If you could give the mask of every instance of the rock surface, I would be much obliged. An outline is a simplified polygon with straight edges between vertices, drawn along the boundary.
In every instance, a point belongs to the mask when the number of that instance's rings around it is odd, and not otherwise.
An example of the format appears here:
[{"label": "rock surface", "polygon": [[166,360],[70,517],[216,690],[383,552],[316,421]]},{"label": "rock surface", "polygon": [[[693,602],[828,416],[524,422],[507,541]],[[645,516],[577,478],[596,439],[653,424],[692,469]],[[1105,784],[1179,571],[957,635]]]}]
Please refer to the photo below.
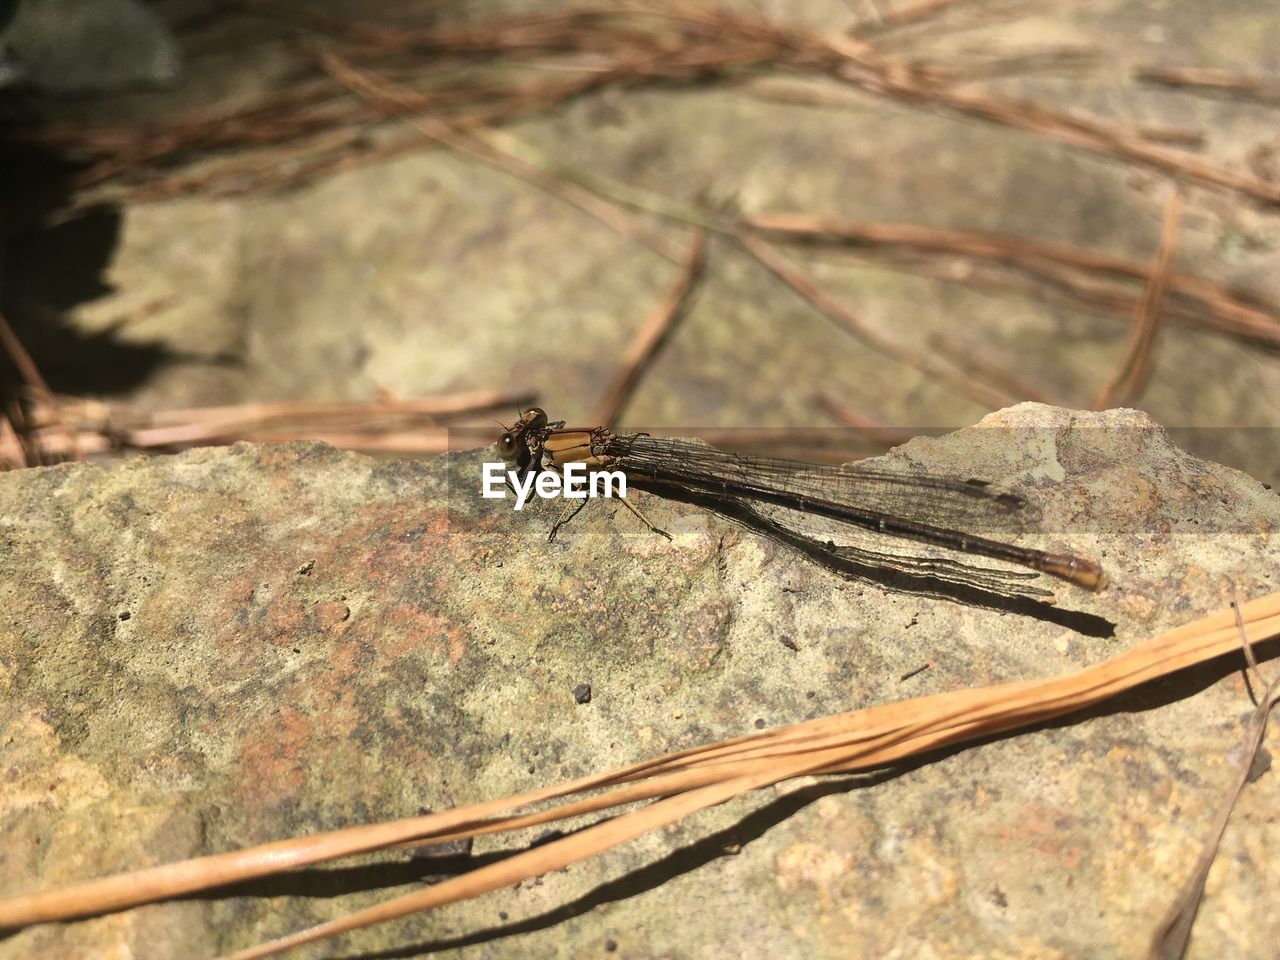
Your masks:
[{"label": "rock surface", "polygon": [[[1023,404],[945,438],[910,443],[893,455],[927,468],[1012,482],[1043,507],[1046,544],[1091,552],[1107,565],[1114,586],[1095,596],[1065,585],[1039,616],[982,609],[848,582],[719,517],[647,497],[643,507],[675,540],[653,537],[617,506],[594,504],[552,544],[544,538],[556,504],[522,510],[475,496],[483,450],[422,462],[381,462],[314,444],[199,449],[179,456],[25,471],[0,475],[0,893],[15,893],[200,854],[489,798],[698,744],[874,703],[1076,669],[1229,602],[1231,580],[1245,599],[1278,587],[1280,497],[1245,475],[1186,456],[1140,414],[1085,414]],[[1088,718],[963,750],[859,790],[854,779],[805,780],[742,799],[566,871],[468,903],[351,935],[305,956],[628,957],[1125,957],[1141,955],[1154,924],[1187,874],[1235,764],[1249,702],[1232,663],[1146,688]],[[536,839],[531,835],[439,851],[426,849],[315,868],[230,891],[77,923],[36,927],[0,939],[0,957],[195,957],[233,950],[360,907]],[[1280,839],[1280,778],[1269,772],[1244,791],[1208,885],[1191,956],[1271,957],[1280,929],[1266,877]]]},{"label": "rock surface", "polygon": [[180,58],[176,42],[165,25],[150,7],[130,0],[28,0],[15,4],[13,17],[6,25],[0,15],[0,43],[10,48],[16,69],[9,82],[20,80],[46,91],[86,93],[108,93],[131,87],[169,84],[176,80],[180,71]]}]

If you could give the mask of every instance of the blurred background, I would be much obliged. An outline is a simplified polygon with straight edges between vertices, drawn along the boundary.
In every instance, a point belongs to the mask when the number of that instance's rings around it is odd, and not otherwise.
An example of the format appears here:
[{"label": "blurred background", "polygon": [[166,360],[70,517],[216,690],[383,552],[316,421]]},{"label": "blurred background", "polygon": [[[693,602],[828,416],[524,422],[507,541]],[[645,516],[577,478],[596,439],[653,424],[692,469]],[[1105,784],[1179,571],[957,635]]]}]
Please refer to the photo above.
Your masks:
[{"label": "blurred background", "polygon": [[381,455],[421,455],[484,442],[531,401],[576,424],[622,423],[819,460],[871,455],[922,430],[969,425],[990,411],[1026,399],[1076,408],[1140,407],[1190,450],[1275,482],[1280,473],[1280,16],[1273,2],[910,0],[744,0],[724,4],[631,3],[0,0],[0,462],[6,468],[223,442],[311,437]]}]

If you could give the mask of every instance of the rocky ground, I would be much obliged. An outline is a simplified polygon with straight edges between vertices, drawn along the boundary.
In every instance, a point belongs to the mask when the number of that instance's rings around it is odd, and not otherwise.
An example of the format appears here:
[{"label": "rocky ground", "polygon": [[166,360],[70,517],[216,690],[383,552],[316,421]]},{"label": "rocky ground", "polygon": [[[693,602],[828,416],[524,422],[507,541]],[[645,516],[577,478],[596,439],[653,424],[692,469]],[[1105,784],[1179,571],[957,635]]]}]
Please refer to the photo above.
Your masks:
[{"label": "rocky ground", "polygon": [[[1083,414],[1024,405],[945,438],[908,444],[895,463],[1002,480],[1027,492],[1044,510],[1044,546],[1087,551],[1105,564],[1113,584],[1100,595],[1053,585],[1054,603],[993,610],[846,581],[722,518],[648,498],[643,506],[675,539],[653,536],[617,505],[596,503],[552,544],[544,538],[556,504],[523,509],[475,496],[483,450],[425,462],[376,461],[313,444],[202,449],[178,456],[15,472],[0,477],[0,783],[0,890],[21,891],[279,838],[477,801],[775,725],[926,693],[1070,671],[1210,610],[1275,588],[1280,497],[1243,474],[1189,457],[1137,413]],[[945,755],[883,777],[804,780],[728,804],[569,870],[456,907],[352,935],[313,956],[607,956],[650,957],[1135,956],[1186,874],[1231,773],[1250,704],[1235,664],[1220,664],[1151,686],[1088,716]],[[538,839],[531,835],[318,867],[236,889],[101,919],[29,929],[0,941],[0,956],[205,956],[294,930]],[[1191,956],[1267,957],[1280,934],[1266,884],[1279,780],[1270,772],[1246,789],[1210,881]]]}]

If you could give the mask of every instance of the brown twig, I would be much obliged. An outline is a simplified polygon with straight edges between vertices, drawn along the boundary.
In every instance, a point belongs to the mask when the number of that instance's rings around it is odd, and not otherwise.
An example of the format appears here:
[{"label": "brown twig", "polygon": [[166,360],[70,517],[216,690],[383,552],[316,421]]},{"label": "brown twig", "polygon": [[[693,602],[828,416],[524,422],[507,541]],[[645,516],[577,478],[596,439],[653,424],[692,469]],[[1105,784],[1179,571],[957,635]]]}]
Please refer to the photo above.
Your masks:
[{"label": "brown twig", "polygon": [[910,431],[893,428],[843,404],[826,394],[819,394],[814,399],[815,404],[822,410],[844,425],[851,428],[886,449],[895,447],[910,440],[915,434]]},{"label": "brown twig", "polygon": [[[950,255],[851,243],[825,251],[838,257],[863,262],[870,260],[888,267],[968,286],[1032,296],[1038,302],[1061,302],[1114,315],[1127,320],[1132,317],[1141,295],[1141,290],[1134,291],[1130,281],[1088,270],[1043,261],[1035,265],[1007,264],[997,260],[981,260],[959,253]],[[1188,298],[1182,297],[1166,304],[1166,313],[1170,318],[1189,325],[1199,324],[1214,329],[1223,329],[1205,320],[1206,310],[1201,310]],[[957,367],[986,376],[988,368],[970,354],[965,353],[950,340],[931,340]],[[1013,395],[1034,399],[1045,396],[1043,392],[1028,388],[1020,381],[990,368],[990,382],[1004,388]],[[1232,327],[1230,333],[1252,339],[1257,339]]]},{"label": "brown twig", "polygon": [[[357,22],[325,27],[356,56],[376,60],[417,51],[430,51],[432,65],[476,56],[509,65],[568,68],[579,74],[568,81],[540,79],[532,83],[476,81],[414,93],[416,109],[464,128],[473,121],[483,125],[505,122],[603,85],[632,85],[661,81],[738,80],[755,70],[780,68],[802,74],[833,77],[872,95],[972,116],[1270,202],[1280,202],[1280,185],[1146,142],[1132,127],[937,82],[934,67],[915,69],[847,36],[829,37],[784,27],[765,19],[722,12],[618,2],[607,7],[482,21],[465,27],[415,29]],[[401,110],[385,94],[362,106],[334,105],[332,91],[309,83],[228,118],[171,124],[165,130],[29,131],[11,134],[100,152],[100,162],[83,183],[139,173],[164,179],[173,176],[171,165],[155,166],[174,153],[193,158],[237,146],[262,146],[338,128],[374,124]],[[270,187],[269,160],[264,157],[262,184]]]},{"label": "brown twig", "polygon": [[[64,404],[70,421],[77,427],[78,441],[85,454],[106,452],[124,447],[134,449],[171,449],[187,445],[184,440],[201,443],[321,441],[339,448],[374,452],[437,453],[452,449],[471,449],[492,443],[497,431],[492,424],[470,424],[468,415],[490,409],[511,412],[537,399],[532,395],[512,395],[494,403],[438,415],[444,417],[468,416],[468,422],[442,427],[431,413],[417,417],[375,404],[281,404],[281,415],[260,418],[247,413],[254,405],[157,412],[149,415],[110,411],[98,404]],[[877,452],[851,441],[846,432],[829,428],[805,427],[771,428],[681,428],[680,433],[726,449],[785,454],[802,460],[845,462]],[[65,442],[62,432],[36,426],[30,432],[41,450],[57,454]]]},{"label": "brown twig", "polygon": [[821,312],[841,325],[861,341],[879,353],[946,382],[987,407],[998,408],[1008,405],[1014,398],[928,358],[883,336],[866,325],[847,307],[790,264],[774,248],[759,237],[746,235],[742,237],[743,246],[766,268]]},{"label": "brown twig", "polygon": [[178,293],[170,292],[152,298],[137,304],[112,317],[98,332],[114,332],[168,309],[181,301],[181,297]]},{"label": "brown twig", "polygon": [[[1280,701],[1280,673],[1262,693],[1250,718],[1241,748],[1237,751],[1240,756],[1235,774],[1204,841],[1188,880],[1172,903],[1153,936],[1148,952],[1148,960],[1183,960],[1188,949],[1193,925],[1204,895],[1206,882],[1234,808],[1250,777],[1256,757],[1265,737],[1269,714]],[[1255,656],[1237,603],[1233,602],[1240,641],[1248,664],[1257,670]]]},{"label": "brown twig", "polygon": [[1015,397],[1025,400],[1055,406],[1069,406],[1063,398],[1052,396],[1044,390],[1031,386],[1026,380],[999,366],[961,347],[949,338],[942,336],[931,336],[930,343],[933,347],[948,356],[949,360],[961,369],[999,387]]},{"label": "brown twig", "polygon": [[1280,105],[1280,84],[1274,79],[1258,75],[1211,68],[1178,68],[1142,66],[1133,69],[1134,80],[1164,86],[1232,96],[1267,105]]},{"label": "brown twig", "polygon": [[[77,445],[75,432],[66,424],[55,396],[44,379],[34,361],[2,313],[0,313],[0,346],[9,356],[17,370],[19,376],[36,398],[48,408],[50,416],[67,440],[67,455],[76,460],[83,459]],[[27,461],[31,466],[43,461],[37,448],[34,463]],[[11,424],[11,431],[18,432],[18,424]]]},{"label": "brown twig", "polygon": [[[1146,264],[1089,249],[1041,241],[1028,237],[986,232],[945,230],[912,224],[852,221],[804,214],[754,214],[742,218],[743,226],[790,242],[897,248],[930,255],[964,256],[997,262],[1055,279],[1063,277],[1062,267],[1079,271],[1085,276],[1148,282],[1151,268]],[[1170,291],[1199,302],[1205,314],[1201,321],[1220,331],[1280,345],[1280,308],[1247,302],[1214,281],[1171,270],[1166,281]]]},{"label": "brown twig", "polygon": [[[743,79],[741,85],[745,92],[760,99],[778,102],[827,107],[852,107],[861,103],[866,92],[843,86],[816,85],[821,81],[790,77],[761,76]],[[1192,128],[1150,123],[1137,123],[1133,130],[1135,136],[1141,140],[1195,149],[1203,147],[1206,141],[1205,132]],[[925,64],[924,68],[930,76],[942,81],[955,80],[936,65]]]},{"label": "brown twig", "polygon": [[1191,128],[1145,123],[1141,123],[1135,129],[1137,135],[1142,138],[1156,143],[1164,143],[1196,149],[1203,147],[1207,139],[1205,133],[1201,130]]},{"label": "brown twig", "polygon": [[[299,441],[311,441],[325,443],[338,449],[369,453],[434,455],[457,449],[471,449],[455,442],[451,431],[440,427],[425,426],[397,432],[375,432],[354,430],[343,432],[322,429],[272,430],[247,430],[240,434],[228,434],[187,443],[177,440],[170,442],[162,438],[151,444],[130,443],[122,444],[116,437],[100,434],[81,434],[78,439],[78,448],[84,455],[107,454],[126,446],[133,449],[159,451],[173,450],[195,445],[217,446],[238,442],[267,443],[287,443]],[[43,452],[56,455],[65,451],[63,435],[37,430],[36,434]]]},{"label": "brown twig", "polygon": [[1256,708],[1261,701],[1254,693],[1254,685],[1261,689],[1265,686],[1261,682],[1261,672],[1256,659],[1252,644],[1248,642],[1247,633],[1240,610],[1240,601],[1236,584],[1233,579],[1227,579],[1232,599],[1231,605],[1235,618],[1236,627],[1242,642],[1242,647],[1246,663],[1244,671],[1245,685]]},{"label": "brown twig", "polygon": [[28,456],[28,452],[15,429],[10,417],[6,415],[0,415],[0,470],[6,470],[34,465]]},{"label": "brown twig", "polygon": [[491,390],[470,390],[419,398],[400,397],[383,390],[374,401],[328,403],[268,402],[163,411],[149,415],[149,420],[157,424],[173,424],[219,420],[229,417],[249,418],[257,420],[298,418],[361,417],[401,413],[420,417],[439,418],[463,415],[499,408],[514,409],[531,401],[532,393]]},{"label": "brown twig", "polygon": [[1177,248],[1182,202],[1177,188],[1171,190],[1165,204],[1159,249],[1146,286],[1133,320],[1124,358],[1112,377],[1099,391],[1093,401],[1093,410],[1104,409],[1116,402],[1123,403],[1130,401],[1139,391],[1146,381],[1161,320],[1171,267]]},{"label": "brown twig", "polygon": [[1230,190],[1270,204],[1280,204],[1280,185],[1180,152],[1146,142],[1142,137],[1123,126],[1083,115],[1054,110],[1033,102],[926,83],[909,71],[880,64],[857,62],[842,56],[843,62],[834,66],[832,74],[865,90],[909,103],[938,106],[946,110],[1027,131],[1098,154],[1121,158],[1171,175]]},{"label": "brown twig", "polygon": [[465,131],[438,117],[425,115],[422,111],[424,99],[421,95],[395,87],[357,68],[331,52],[319,51],[319,61],[330,75],[354,91],[396,106],[404,113],[405,120],[425,136],[510,173],[529,183],[555,195],[620,233],[638,241],[671,260],[674,255],[667,242],[653,236],[616,205],[575,184],[554,176],[494,146],[491,138],[487,140],[479,138],[482,133],[476,125]]},{"label": "brown twig", "polygon": [[[374,401],[326,403],[272,402],[142,413],[114,411],[99,404],[83,403],[66,406],[67,420],[76,422],[78,441],[87,454],[117,448],[153,450],[251,440],[257,442],[286,442],[294,440],[320,440],[345,449],[410,453],[437,453],[449,448],[448,433],[440,421],[494,410],[513,411],[534,399],[531,393],[480,390],[420,398],[400,398],[385,393]],[[61,452],[61,436],[43,428],[36,433],[42,449]],[[40,426],[41,408],[36,409],[33,426]]]},{"label": "brown twig", "polygon": [[[626,767],[479,804],[393,822],[354,827],[149,868],[57,889],[0,899],[0,929],[98,915],[355,854],[520,829],[646,801],[652,802],[564,837],[426,888],[236,954],[237,960],[263,956],[377,923],[469,898],[561,868],[748,791],[800,775],[859,772],[1020,729],[1086,709],[1134,687],[1234,651],[1239,645],[1231,611],[1220,611],[1146,641],[1100,663],[1072,673],[981,688],[966,688],[831,716],[648,760]],[[1239,611],[1258,642],[1280,635],[1279,591],[1250,602]],[[537,804],[579,796],[551,809],[533,809]]]},{"label": "brown twig", "polygon": [[690,297],[704,268],[707,236],[704,229],[696,228],[679,278],[653,310],[632,339],[597,410],[592,422],[606,426],[612,426],[630,398],[640,377],[687,309]]},{"label": "brown twig", "polygon": [[1061,45],[1002,55],[942,62],[926,59],[912,61],[909,68],[921,78],[931,83],[958,84],[1067,67],[1076,68],[1096,64],[1101,57],[1100,51],[1092,47]]}]

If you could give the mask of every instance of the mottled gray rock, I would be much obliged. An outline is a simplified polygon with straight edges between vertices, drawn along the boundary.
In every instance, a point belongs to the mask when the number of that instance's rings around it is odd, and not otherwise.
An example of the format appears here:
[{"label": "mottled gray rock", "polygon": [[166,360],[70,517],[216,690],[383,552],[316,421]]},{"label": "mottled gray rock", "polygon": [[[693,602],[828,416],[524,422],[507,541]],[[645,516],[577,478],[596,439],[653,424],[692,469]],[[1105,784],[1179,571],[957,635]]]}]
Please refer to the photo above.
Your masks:
[{"label": "mottled gray rock", "polygon": [[[556,505],[521,510],[475,497],[482,451],[425,462],[381,462],[314,444],[199,449],[179,456],[16,472],[0,476],[0,892],[11,893],[299,834],[473,802],[765,727],[938,691],[1077,669],[1228,602],[1230,579],[1247,598],[1277,587],[1280,498],[1248,476],[1186,456],[1137,413],[1083,414],[1023,404],[945,438],[909,443],[894,459],[1017,484],[1043,506],[1047,545],[1090,551],[1107,565],[1114,586],[1096,597],[1063,585],[1055,605],[1012,614],[848,582],[721,518],[647,498],[645,508],[675,539],[656,538],[616,505],[594,504],[552,544],[544,538]],[[1135,957],[1188,869],[1230,775],[1249,702],[1230,663],[1146,688],[1088,718],[963,750],[858,791],[854,779],[804,780],[733,802],[595,860],[474,902],[355,934],[307,956],[603,957],[611,940],[619,957]],[[334,916],[538,838],[533,834],[320,867],[234,891],[72,924],[37,927],[0,940],[0,958],[72,956],[196,957],[236,948]],[[1270,958],[1280,930],[1266,878],[1279,837],[1280,780],[1271,772],[1246,789],[1212,875],[1191,955]]]},{"label": "mottled gray rock", "polygon": [[[0,40],[11,56],[8,61],[0,59],[0,86],[20,80],[43,90],[63,92],[111,92],[130,87],[173,83],[180,73],[180,54],[171,33],[151,9],[133,0],[19,0],[11,20],[0,33]],[[7,61],[12,69],[6,74],[2,67]]]}]

